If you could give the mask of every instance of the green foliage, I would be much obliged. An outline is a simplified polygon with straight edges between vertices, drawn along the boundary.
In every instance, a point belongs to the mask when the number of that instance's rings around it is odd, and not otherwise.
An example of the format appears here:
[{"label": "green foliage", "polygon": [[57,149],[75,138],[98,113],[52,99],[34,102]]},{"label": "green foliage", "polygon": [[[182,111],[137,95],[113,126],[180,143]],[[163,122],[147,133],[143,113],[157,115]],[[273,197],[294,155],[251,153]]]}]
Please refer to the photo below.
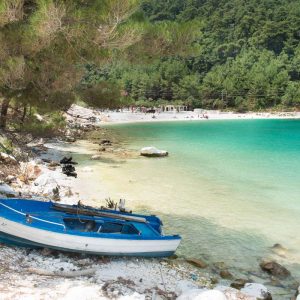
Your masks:
[{"label": "green foliage", "polygon": [[[52,137],[62,133],[66,125],[66,123],[65,119],[61,113],[57,112],[49,115],[44,116],[45,120],[41,121],[37,119],[37,118],[33,116],[29,118],[25,121],[20,130],[24,132],[30,133],[34,137]],[[14,125],[18,130],[19,128],[20,124],[16,123]]]},{"label": "green foliage", "polygon": [[276,107],[299,107],[300,55],[300,6],[297,0],[252,0],[247,2],[240,0],[177,0],[173,1],[141,0],[141,11],[148,22],[147,29],[140,41],[130,48],[127,59],[139,58],[130,65],[123,60],[101,69],[101,79],[118,83],[128,96],[138,101],[182,100],[187,104],[209,108],[234,109],[241,111],[262,109]]}]

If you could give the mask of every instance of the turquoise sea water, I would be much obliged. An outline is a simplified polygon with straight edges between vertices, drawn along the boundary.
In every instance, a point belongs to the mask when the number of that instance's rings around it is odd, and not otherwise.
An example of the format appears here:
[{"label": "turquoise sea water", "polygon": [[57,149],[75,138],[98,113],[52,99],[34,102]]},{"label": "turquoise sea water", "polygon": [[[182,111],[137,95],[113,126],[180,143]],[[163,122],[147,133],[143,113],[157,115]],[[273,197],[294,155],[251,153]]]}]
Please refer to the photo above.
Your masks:
[{"label": "turquoise sea water", "polygon": [[124,140],[129,148],[136,149],[146,146],[155,146],[169,151],[170,157],[159,159],[142,158],[130,160],[106,171],[105,176],[111,189],[118,189],[118,196],[125,197],[134,208],[141,210],[151,210],[162,216],[165,221],[166,232],[181,233],[183,240],[178,252],[183,255],[205,258],[210,261],[224,261],[241,269],[256,269],[258,260],[272,255],[270,248],[274,243],[279,243],[289,249],[285,257],[276,257],[276,259],[288,265],[296,274],[300,275],[300,204],[300,120],[227,120],[218,121],[143,123],[116,125],[112,127]]}]

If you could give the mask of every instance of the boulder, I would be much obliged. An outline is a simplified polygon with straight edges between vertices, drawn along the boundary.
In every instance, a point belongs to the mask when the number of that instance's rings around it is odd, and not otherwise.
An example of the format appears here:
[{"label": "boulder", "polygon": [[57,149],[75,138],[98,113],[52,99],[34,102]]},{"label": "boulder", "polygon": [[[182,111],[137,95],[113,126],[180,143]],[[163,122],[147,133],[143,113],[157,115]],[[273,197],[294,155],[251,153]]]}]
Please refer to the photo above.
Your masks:
[{"label": "boulder", "polygon": [[259,299],[266,300],[272,300],[272,297],[270,293],[267,288],[263,285],[258,283],[246,283],[244,287],[244,288],[241,289],[241,292],[247,295],[255,297]]},{"label": "boulder", "polygon": [[168,156],[168,152],[164,150],[160,150],[154,147],[145,147],[140,150],[140,155],[148,157],[163,157]]},{"label": "boulder", "polygon": [[4,183],[0,183],[0,195],[3,195],[7,197],[13,197],[17,196],[17,193],[8,185]]},{"label": "boulder", "polygon": [[203,261],[199,259],[193,258],[189,258],[185,260],[187,261],[187,262],[199,268],[206,268],[208,265]]},{"label": "boulder", "polygon": [[262,261],[260,264],[261,269],[266,272],[274,276],[281,278],[285,278],[291,275],[290,271],[288,271],[285,267],[274,261]]}]

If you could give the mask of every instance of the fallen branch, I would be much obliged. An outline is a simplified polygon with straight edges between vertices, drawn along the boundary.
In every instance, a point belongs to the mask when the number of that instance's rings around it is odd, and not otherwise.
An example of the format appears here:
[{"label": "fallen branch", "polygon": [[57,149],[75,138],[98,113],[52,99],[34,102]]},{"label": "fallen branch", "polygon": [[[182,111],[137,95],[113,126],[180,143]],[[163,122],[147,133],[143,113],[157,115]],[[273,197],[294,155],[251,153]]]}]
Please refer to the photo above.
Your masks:
[{"label": "fallen branch", "polygon": [[28,273],[44,276],[50,276],[65,277],[70,278],[75,277],[86,276],[90,276],[95,274],[96,270],[96,268],[92,268],[83,270],[75,271],[50,271],[42,269],[30,268],[28,268],[27,271]]}]

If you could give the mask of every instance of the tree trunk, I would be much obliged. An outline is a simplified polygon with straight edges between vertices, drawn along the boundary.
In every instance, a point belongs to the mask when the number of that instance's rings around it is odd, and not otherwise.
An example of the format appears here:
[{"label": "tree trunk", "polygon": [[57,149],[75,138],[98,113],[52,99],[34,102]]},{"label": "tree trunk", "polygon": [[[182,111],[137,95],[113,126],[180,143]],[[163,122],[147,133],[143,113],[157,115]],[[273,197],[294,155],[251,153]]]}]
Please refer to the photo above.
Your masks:
[{"label": "tree trunk", "polygon": [[1,108],[0,121],[0,127],[1,129],[5,129],[6,127],[7,120],[7,116],[10,100],[8,99],[4,99],[2,102]]},{"label": "tree trunk", "polygon": [[23,109],[23,114],[21,120],[21,124],[23,124],[24,123],[27,112],[27,106],[25,103]]}]

